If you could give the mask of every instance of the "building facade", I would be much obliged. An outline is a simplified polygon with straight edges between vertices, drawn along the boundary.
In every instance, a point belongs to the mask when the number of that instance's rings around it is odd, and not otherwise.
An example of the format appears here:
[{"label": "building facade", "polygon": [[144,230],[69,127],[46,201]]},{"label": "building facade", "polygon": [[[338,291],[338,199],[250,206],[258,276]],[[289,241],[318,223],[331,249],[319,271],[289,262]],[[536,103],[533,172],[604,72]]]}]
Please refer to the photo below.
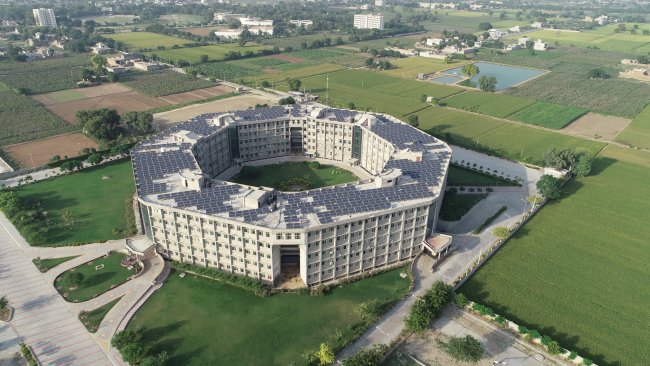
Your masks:
[{"label": "building facade", "polygon": [[37,9],[33,9],[33,15],[37,26],[42,27],[57,27],[57,24],[54,11],[48,8],[39,8]]},{"label": "building facade", "polygon": [[[318,104],[303,104],[198,116],[138,144],[132,151],[133,166],[143,227],[162,255],[168,258],[258,279],[271,285],[278,284],[286,267],[293,264],[305,285],[311,286],[398,264],[411,259],[421,251],[428,235],[434,232],[446,181],[451,150],[445,143],[390,116],[379,114],[329,108]],[[225,181],[224,175],[232,176],[244,165],[264,159],[298,156],[357,166],[367,172],[370,178],[358,182],[298,192],[281,192],[269,187],[255,187]]]},{"label": "building facade", "polygon": [[384,30],[383,14],[354,14],[354,28],[361,29],[375,29]]}]

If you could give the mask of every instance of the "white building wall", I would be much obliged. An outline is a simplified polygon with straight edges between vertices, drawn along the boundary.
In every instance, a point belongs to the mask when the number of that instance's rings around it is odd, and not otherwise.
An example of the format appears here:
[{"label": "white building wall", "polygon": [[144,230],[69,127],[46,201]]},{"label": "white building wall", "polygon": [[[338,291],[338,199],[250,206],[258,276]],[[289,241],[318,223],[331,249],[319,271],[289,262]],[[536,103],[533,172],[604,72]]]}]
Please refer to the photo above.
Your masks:
[{"label": "white building wall", "polygon": [[383,30],[384,28],[383,15],[379,14],[376,15],[372,14],[354,14],[354,22],[353,24],[355,28],[360,29],[376,29]]},{"label": "white building wall", "polygon": [[33,9],[33,14],[37,26],[46,27],[57,27],[57,24],[54,11],[48,8],[40,8],[38,9]]}]

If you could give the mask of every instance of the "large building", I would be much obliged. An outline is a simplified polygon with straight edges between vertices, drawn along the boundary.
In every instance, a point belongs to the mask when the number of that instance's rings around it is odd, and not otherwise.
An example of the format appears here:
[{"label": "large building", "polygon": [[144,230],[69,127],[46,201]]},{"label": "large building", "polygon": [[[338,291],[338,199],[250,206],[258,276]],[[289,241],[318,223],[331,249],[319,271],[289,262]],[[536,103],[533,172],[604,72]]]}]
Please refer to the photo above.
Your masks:
[{"label": "large building", "polygon": [[[411,259],[423,250],[427,238],[434,232],[445,186],[452,151],[445,143],[388,115],[331,108],[316,103],[201,115],[139,143],[131,152],[142,223],[146,234],[156,245],[158,251],[167,258],[251,277],[272,285],[278,285],[285,267],[298,265],[300,279],[310,286],[402,263]],[[314,159],[340,166],[352,166],[366,175],[358,182],[297,192],[282,192],[266,187],[249,186],[226,181],[247,164],[264,164],[266,159],[280,160],[289,159]]]},{"label": "large building", "polygon": [[39,8],[37,9],[33,9],[33,15],[37,26],[44,27],[57,27],[57,24],[54,11],[48,8]]},{"label": "large building", "polygon": [[382,30],[384,29],[383,16],[382,14],[354,14],[354,28],[361,29],[377,29]]}]

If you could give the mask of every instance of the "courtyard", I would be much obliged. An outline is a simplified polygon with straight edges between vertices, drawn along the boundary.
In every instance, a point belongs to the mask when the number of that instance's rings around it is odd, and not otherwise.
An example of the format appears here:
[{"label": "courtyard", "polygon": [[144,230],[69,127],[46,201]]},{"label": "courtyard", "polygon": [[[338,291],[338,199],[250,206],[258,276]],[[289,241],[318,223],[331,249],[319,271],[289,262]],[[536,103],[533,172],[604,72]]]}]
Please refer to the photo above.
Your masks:
[{"label": "courtyard", "polygon": [[324,187],[357,181],[358,177],[352,173],[342,168],[332,165],[318,164],[318,166],[309,162],[285,162],[285,163],[246,167],[237,175],[231,180],[238,183],[256,186],[263,186],[270,187],[285,191],[296,191]]}]

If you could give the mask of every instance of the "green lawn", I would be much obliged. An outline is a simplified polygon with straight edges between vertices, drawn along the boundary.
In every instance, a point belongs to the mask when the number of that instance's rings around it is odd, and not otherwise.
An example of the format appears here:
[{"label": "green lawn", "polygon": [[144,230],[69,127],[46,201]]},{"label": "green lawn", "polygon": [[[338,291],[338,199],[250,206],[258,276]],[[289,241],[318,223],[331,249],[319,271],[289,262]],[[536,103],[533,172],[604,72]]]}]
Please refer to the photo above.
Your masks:
[{"label": "green lawn", "polygon": [[[295,163],[286,163],[266,165],[253,168],[258,172],[257,176],[251,177],[240,174],[232,179],[233,182],[257,186],[263,186],[286,190],[288,186],[296,186],[297,190],[309,188],[310,189],[356,181],[359,179],[354,174],[348,171],[334,166],[326,165],[322,165],[317,169],[311,168],[308,162],[299,162]],[[296,179],[301,179],[301,182],[289,183]],[[305,184],[301,183],[304,179]]]},{"label": "green lawn", "polygon": [[543,102],[536,102],[536,103],[523,109],[512,115],[508,118],[518,121],[534,125],[555,129],[561,129],[588,111],[585,109]]},{"label": "green lawn", "polygon": [[506,117],[527,107],[535,102],[529,99],[509,96],[501,94],[478,92],[465,92],[450,97],[443,100],[443,102],[451,107],[502,118]]},{"label": "green lawn", "polygon": [[193,42],[184,39],[148,32],[124,32],[122,33],[107,34],[104,36],[124,43],[127,48],[132,50],[147,49],[155,49],[159,46],[170,48],[175,45],[179,46]]},{"label": "green lawn", "polygon": [[[117,287],[128,280],[130,276],[136,274],[135,267],[130,270],[120,264],[121,260],[127,256],[120,253],[112,253],[104,257],[101,257],[62,273],[55,281],[55,285],[60,294],[69,302],[81,302],[89,300],[108,291],[113,287]],[[81,284],[75,289],[71,290],[62,285],[66,277],[71,275],[71,273],[81,273],[83,277]],[[97,269],[97,267],[103,265],[103,268]]]},{"label": "green lawn", "polygon": [[121,297],[114,300],[91,311],[87,312],[83,312],[79,314],[79,318],[82,323],[90,333],[95,333],[98,329],[101,323],[106,315],[121,298]]},{"label": "green lawn", "polygon": [[440,219],[448,221],[455,221],[459,220],[479,202],[487,197],[487,194],[458,194],[454,191],[449,191],[445,193],[440,212]]},{"label": "green lawn", "polygon": [[632,146],[650,149],[650,106],[647,106],[643,111],[634,118],[631,122],[616,138],[616,140]]},{"label": "green lawn", "polygon": [[[46,239],[46,246],[60,246],[81,243],[90,243],[123,238],[131,234],[127,232],[127,200],[129,205],[134,191],[134,183],[130,160],[122,160],[104,165],[87,169],[71,174],[19,187],[14,191],[20,198],[30,201],[37,201],[41,203],[47,213],[49,224],[52,228]],[[64,228],[62,214],[69,210],[75,223],[69,228]]]},{"label": "green lawn", "polygon": [[217,282],[191,276],[180,278],[176,272],[172,273],[166,284],[151,297],[135,315],[129,324],[130,330],[142,324],[146,329],[143,337],[147,354],[156,354],[165,349],[170,355],[169,365],[199,365],[214,364],[216,359],[222,365],[288,365],[295,361],[298,366],[307,364],[300,356],[305,352],[315,352],[321,342],[328,342],[333,346],[340,343],[336,336],[337,330],[346,338],[361,321],[356,309],[361,302],[375,300],[383,302],[397,300],[408,292],[409,280],[401,278],[399,269],[338,287],[324,297],[293,294],[279,294],[262,298],[240,289]]},{"label": "green lawn", "polygon": [[193,63],[199,63],[201,55],[207,55],[210,60],[222,60],[229,51],[240,52],[242,55],[248,51],[256,53],[264,49],[270,49],[270,47],[260,45],[253,43],[248,43],[243,48],[236,43],[231,44],[223,44],[195,47],[160,50],[155,50],[148,53],[150,55],[155,54],[160,58],[164,60],[184,60]]},{"label": "green lawn", "polygon": [[[473,276],[461,289],[469,298],[491,306],[495,311],[521,324],[557,339],[562,346],[592,359],[599,365],[647,365],[650,353],[647,323],[650,318],[650,294],[647,290],[647,280],[650,276],[650,232],[647,221],[650,204],[650,171],[647,166],[618,161],[610,157],[609,148],[595,161],[593,175],[573,181],[566,188],[566,197],[545,207],[530,221]],[[625,149],[616,148],[615,155],[626,156]],[[645,162],[650,161],[650,154],[645,153]],[[641,157],[633,156],[632,161]]]},{"label": "green lawn", "polygon": [[32,261],[40,271],[44,273],[57,266],[63,263],[73,259],[78,256],[68,256],[70,257],[52,258],[41,259],[39,258],[33,259]]},{"label": "green lawn", "polygon": [[447,186],[519,186],[519,184],[497,177],[484,173],[455,165],[450,165],[448,172]]}]

